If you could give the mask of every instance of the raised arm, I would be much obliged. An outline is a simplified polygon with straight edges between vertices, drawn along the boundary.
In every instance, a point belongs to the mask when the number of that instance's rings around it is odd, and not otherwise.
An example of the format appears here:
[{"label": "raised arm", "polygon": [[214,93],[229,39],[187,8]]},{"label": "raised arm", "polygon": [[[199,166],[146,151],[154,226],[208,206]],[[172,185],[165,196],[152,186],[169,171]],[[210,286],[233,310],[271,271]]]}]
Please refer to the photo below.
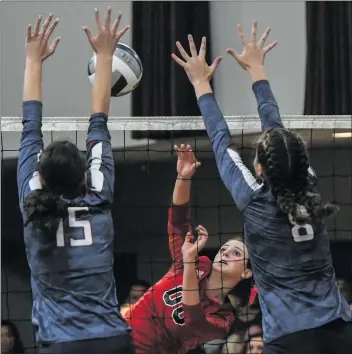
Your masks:
[{"label": "raised arm", "polygon": [[203,226],[199,225],[197,228],[198,236],[196,242],[191,232],[187,233],[182,249],[183,262],[184,264],[182,299],[185,320],[186,324],[192,321],[204,320],[205,316],[202,310],[200,302],[199,285],[199,280],[196,271],[196,265],[198,257],[198,253],[203,249],[208,239],[208,232]]},{"label": "raised arm", "polygon": [[[262,131],[274,128],[285,128],[281,119],[278,105],[266,76],[264,68],[264,60],[267,53],[277,45],[278,41],[275,41],[264,47],[266,41],[271,31],[270,26],[266,29],[259,41],[257,41],[257,21],[253,21],[252,26],[252,35],[250,41],[246,40],[242,26],[238,24],[238,35],[243,45],[243,50],[241,54],[237,53],[234,49],[227,49],[227,51],[240,65],[244,69],[250,74],[253,84],[252,88],[256,98],[258,107],[258,111],[261,122]],[[312,183],[316,184],[316,176],[314,170],[309,166],[309,172],[313,179]]]},{"label": "raised arm", "polygon": [[218,169],[223,182],[230,192],[239,209],[242,210],[249,204],[254,192],[261,187],[251,173],[244,165],[231,140],[231,136],[226,122],[218,106],[209,83],[221,58],[217,58],[210,67],[205,63],[206,41],[204,36],[199,53],[198,55],[191,35],[189,41],[191,57],[184,50],[180,43],[176,43],[181,55],[185,61],[181,60],[177,56],[173,54],[173,59],[184,68],[187,73],[189,79],[194,87],[198,102],[208,135],[211,141]]},{"label": "raised arm", "polygon": [[259,41],[257,41],[257,21],[253,21],[251,34],[252,32],[251,40],[249,41],[245,39],[244,32],[242,26],[238,24],[238,35],[243,45],[243,50],[241,54],[237,53],[234,49],[227,49],[227,51],[251,76],[253,83],[253,91],[254,91],[258,106],[258,111],[261,121],[262,131],[272,128],[283,128],[278,106],[269,84],[267,80],[265,71],[263,66],[265,55],[279,43],[275,41],[269,45],[264,47],[266,41],[270,33],[271,29],[267,28],[263,34]]},{"label": "raised arm", "polygon": [[17,178],[20,208],[22,209],[24,199],[34,190],[41,188],[37,166],[41,151],[43,150],[43,143],[41,127],[42,125],[42,64],[44,60],[54,53],[60,38],[56,38],[53,43],[49,46],[48,41],[59,21],[57,18],[50,26],[53,16],[50,15],[40,29],[41,17],[38,18],[34,27],[33,32],[30,24],[28,27],[25,46],[26,52],[23,95],[23,128],[20,143],[17,172]]},{"label": "raised arm", "polygon": [[181,251],[187,232],[191,231],[191,225],[190,221],[191,213],[189,203],[190,199],[191,179],[200,163],[196,160],[191,147],[183,145],[179,146],[174,147],[178,157],[177,164],[177,177],[173,193],[172,205],[169,210],[168,228],[170,253],[171,253],[175,268],[180,270],[183,266],[183,260]]},{"label": "raised arm", "polygon": [[107,124],[110,104],[110,96],[112,64],[113,54],[116,48],[117,43],[122,36],[129,28],[129,25],[119,32],[117,31],[121,18],[120,13],[111,27],[111,8],[108,6],[105,22],[105,26],[101,25],[99,13],[95,8],[95,16],[98,33],[95,38],[87,27],[83,28],[92,47],[96,55],[96,69],[95,78],[92,89],[91,110],[91,114],[87,140],[87,155],[88,161],[87,184],[92,193],[90,196],[92,204],[105,202],[112,203],[114,190],[114,162],[111,144],[111,139]]}]

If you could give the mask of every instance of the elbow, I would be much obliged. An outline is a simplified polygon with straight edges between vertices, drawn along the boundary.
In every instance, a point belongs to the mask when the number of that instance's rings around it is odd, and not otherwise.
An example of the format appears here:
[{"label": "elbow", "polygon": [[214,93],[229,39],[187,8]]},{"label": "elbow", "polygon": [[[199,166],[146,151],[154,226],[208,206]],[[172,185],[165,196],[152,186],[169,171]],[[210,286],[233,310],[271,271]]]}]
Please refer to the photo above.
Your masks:
[{"label": "elbow", "polygon": [[211,140],[212,145],[214,153],[223,153],[232,144],[230,130],[227,128],[219,130],[212,136]]}]

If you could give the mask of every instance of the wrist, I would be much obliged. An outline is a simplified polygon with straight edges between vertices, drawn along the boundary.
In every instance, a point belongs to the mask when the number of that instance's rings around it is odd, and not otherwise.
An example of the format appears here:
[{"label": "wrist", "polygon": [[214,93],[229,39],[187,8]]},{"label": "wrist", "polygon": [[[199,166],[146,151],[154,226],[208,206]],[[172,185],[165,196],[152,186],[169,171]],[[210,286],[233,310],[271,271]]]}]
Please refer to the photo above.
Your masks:
[{"label": "wrist", "polygon": [[194,82],[192,82],[195,92],[197,99],[198,99],[203,95],[209,93],[213,93],[211,86],[209,81],[205,79],[201,79],[203,80],[198,80]]},{"label": "wrist", "polygon": [[38,58],[26,58],[26,62],[25,63],[26,67],[36,68],[41,69],[42,65],[42,60]]},{"label": "wrist", "polygon": [[191,255],[185,254],[187,255],[183,255],[183,258],[184,266],[192,266],[194,267],[197,261],[197,256]]},{"label": "wrist", "polygon": [[102,52],[100,53],[96,53],[97,60],[99,57],[99,60],[112,61],[113,59],[113,55],[110,53],[106,53]]},{"label": "wrist", "polygon": [[264,67],[261,65],[257,65],[247,69],[252,79],[253,83],[257,81],[266,80],[268,80],[267,79]]},{"label": "wrist", "polygon": [[188,176],[177,175],[177,180],[190,181],[191,181],[191,176],[186,177]]}]

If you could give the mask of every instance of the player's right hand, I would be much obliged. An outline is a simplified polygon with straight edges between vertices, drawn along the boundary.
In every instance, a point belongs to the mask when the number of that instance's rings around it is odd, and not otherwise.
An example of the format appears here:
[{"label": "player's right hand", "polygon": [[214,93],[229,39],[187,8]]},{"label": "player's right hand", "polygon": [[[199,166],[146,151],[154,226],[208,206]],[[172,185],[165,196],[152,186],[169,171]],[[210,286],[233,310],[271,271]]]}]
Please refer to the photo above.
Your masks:
[{"label": "player's right hand", "polygon": [[217,57],[210,66],[207,64],[205,56],[206,54],[206,37],[202,37],[202,41],[198,54],[192,35],[188,35],[189,46],[191,55],[188,54],[183,47],[180,42],[176,42],[176,45],[183,60],[177,56],[173,52],[172,58],[177,64],[184,68],[189,80],[194,86],[202,82],[209,82],[212,78],[218,65],[221,61],[223,57]]},{"label": "player's right hand", "polygon": [[199,252],[203,249],[207,242],[208,238],[208,233],[206,229],[202,226],[200,225],[196,228],[198,235],[196,242],[195,240],[194,242],[194,237],[192,233],[188,232],[185,238],[184,245],[183,243],[182,249],[183,261],[186,262],[193,262],[197,259],[198,255]]},{"label": "player's right hand", "polygon": [[49,46],[48,42],[58,23],[59,23],[59,19],[57,18],[51,23],[53,16],[54,15],[50,14],[41,28],[41,23],[42,17],[38,16],[36,23],[33,30],[31,25],[28,26],[25,46],[26,58],[28,60],[41,62],[51,56],[55,51],[59,42],[60,37],[55,38],[53,42]]},{"label": "player's right hand", "polygon": [[129,30],[130,26],[128,25],[124,27],[121,31],[117,31],[121,20],[122,15],[120,12],[111,27],[111,7],[108,7],[106,14],[104,27],[101,23],[98,9],[95,9],[95,17],[98,33],[95,37],[94,37],[88,27],[84,26],[83,29],[87,36],[88,40],[92,47],[95,53],[100,54],[112,55],[116,49],[117,44],[121,37]]},{"label": "player's right hand", "polygon": [[197,161],[190,145],[186,145],[182,144],[180,146],[176,145],[174,146],[174,150],[177,154],[178,158],[177,163],[177,169],[178,177],[182,179],[189,179],[193,176],[196,171],[197,168],[202,164],[198,161]]},{"label": "player's right hand", "polygon": [[243,45],[243,50],[240,54],[233,49],[227,49],[226,51],[241,65],[243,69],[248,70],[252,69],[255,67],[264,65],[264,59],[266,54],[278,44],[278,41],[275,41],[268,45],[264,47],[264,45],[270,33],[271,29],[267,28],[260,39],[257,43],[257,21],[253,21],[252,27],[252,31],[251,40],[249,41],[245,39],[244,32],[242,26],[238,24],[238,35]]}]

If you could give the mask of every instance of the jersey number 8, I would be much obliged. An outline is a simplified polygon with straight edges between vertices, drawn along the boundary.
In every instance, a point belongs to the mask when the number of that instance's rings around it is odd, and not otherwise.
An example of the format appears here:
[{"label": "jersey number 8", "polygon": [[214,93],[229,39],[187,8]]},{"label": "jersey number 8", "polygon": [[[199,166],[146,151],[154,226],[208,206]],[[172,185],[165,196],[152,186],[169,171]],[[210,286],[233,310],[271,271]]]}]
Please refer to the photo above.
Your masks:
[{"label": "jersey number 8", "polygon": [[294,242],[303,242],[312,240],[314,237],[314,232],[313,228],[310,224],[306,224],[300,225],[293,221],[293,219],[291,215],[289,215],[289,219],[291,223],[293,226],[291,230]]},{"label": "jersey number 8", "polygon": [[[91,224],[89,220],[76,220],[76,212],[81,211],[88,211],[88,207],[68,207],[68,222],[69,228],[81,228],[83,232],[84,238],[78,239],[74,239],[70,237],[70,246],[74,247],[83,246],[89,246],[93,244],[93,239],[92,235]],[[63,226],[63,222],[61,219],[60,221],[56,237],[58,247],[65,247],[65,235]]]},{"label": "jersey number 8", "polygon": [[182,327],[185,323],[183,315],[183,309],[181,305],[180,304],[182,300],[182,292],[183,288],[182,286],[178,286],[176,287],[168,290],[164,292],[163,298],[164,304],[169,307],[174,308],[172,312],[172,319],[174,323]]}]

